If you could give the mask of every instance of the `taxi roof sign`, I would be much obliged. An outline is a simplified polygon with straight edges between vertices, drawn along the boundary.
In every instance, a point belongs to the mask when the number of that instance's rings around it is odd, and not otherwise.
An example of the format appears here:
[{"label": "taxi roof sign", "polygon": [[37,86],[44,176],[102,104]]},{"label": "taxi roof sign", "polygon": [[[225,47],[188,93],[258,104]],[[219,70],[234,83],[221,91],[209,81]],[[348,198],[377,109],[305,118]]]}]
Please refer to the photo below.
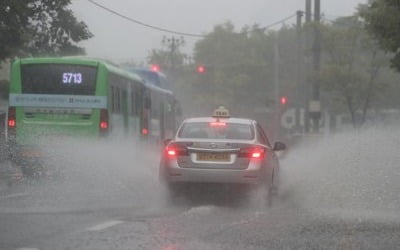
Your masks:
[{"label": "taxi roof sign", "polygon": [[218,107],[218,108],[214,110],[213,117],[222,118],[228,118],[230,117],[229,110],[224,107],[225,106],[222,106]]}]

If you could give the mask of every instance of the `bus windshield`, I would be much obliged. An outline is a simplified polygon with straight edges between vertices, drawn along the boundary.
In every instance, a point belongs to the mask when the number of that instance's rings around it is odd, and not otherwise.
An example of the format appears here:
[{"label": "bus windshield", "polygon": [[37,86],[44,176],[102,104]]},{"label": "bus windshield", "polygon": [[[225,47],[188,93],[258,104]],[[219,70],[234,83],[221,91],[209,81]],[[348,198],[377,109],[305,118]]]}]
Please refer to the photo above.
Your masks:
[{"label": "bus windshield", "polygon": [[72,95],[95,95],[96,77],[97,70],[95,67],[89,66],[66,64],[33,64],[31,65],[22,65],[21,68],[22,93],[27,94],[49,94]]}]

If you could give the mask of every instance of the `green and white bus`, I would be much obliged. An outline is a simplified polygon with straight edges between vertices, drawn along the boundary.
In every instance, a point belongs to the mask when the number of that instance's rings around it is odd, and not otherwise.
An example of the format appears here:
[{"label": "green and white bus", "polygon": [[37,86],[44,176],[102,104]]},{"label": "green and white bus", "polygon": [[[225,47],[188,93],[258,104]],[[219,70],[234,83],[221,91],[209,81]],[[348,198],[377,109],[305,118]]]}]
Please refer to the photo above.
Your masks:
[{"label": "green and white bus", "polygon": [[106,137],[110,139],[127,138],[134,140],[150,139],[158,141],[172,133],[175,128],[176,108],[177,102],[171,91],[146,84],[138,75],[122,69],[117,66],[97,59],[68,57],[64,58],[33,58],[17,59],[12,63],[9,92],[9,103],[7,119],[7,140],[12,153],[12,159],[23,160],[41,155],[37,151],[37,145],[50,145],[54,142],[61,141],[65,138],[93,138]]}]

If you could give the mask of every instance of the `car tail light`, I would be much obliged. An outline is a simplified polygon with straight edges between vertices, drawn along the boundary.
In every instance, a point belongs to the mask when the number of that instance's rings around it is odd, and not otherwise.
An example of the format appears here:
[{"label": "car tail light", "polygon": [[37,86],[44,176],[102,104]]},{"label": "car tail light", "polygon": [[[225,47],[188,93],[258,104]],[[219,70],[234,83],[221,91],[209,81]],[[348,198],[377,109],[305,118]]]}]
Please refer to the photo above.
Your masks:
[{"label": "car tail light", "polygon": [[9,107],[8,110],[8,117],[7,124],[9,129],[11,128],[15,128],[16,126],[16,108],[14,107]]},{"label": "car tail light", "polygon": [[261,159],[265,157],[265,150],[263,147],[257,146],[253,146],[255,147],[251,147],[241,148],[241,150],[239,152],[239,157],[244,157],[252,159]]},{"label": "car tail light", "polygon": [[226,125],[226,123],[225,122],[221,122],[217,121],[218,122],[211,122],[208,124],[212,127],[225,127]]},{"label": "car tail light", "polygon": [[170,148],[168,149],[167,150],[167,155],[172,156],[176,156],[177,152],[177,150],[175,149]]},{"label": "car tail light", "polygon": [[100,122],[99,124],[100,132],[102,135],[106,135],[109,129],[109,121],[108,110],[106,109],[101,109],[100,112]]},{"label": "car tail light", "polygon": [[174,143],[167,145],[167,147],[165,149],[166,155],[169,157],[184,156],[186,155],[187,157],[188,153],[187,148],[183,145],[175,143]]}]

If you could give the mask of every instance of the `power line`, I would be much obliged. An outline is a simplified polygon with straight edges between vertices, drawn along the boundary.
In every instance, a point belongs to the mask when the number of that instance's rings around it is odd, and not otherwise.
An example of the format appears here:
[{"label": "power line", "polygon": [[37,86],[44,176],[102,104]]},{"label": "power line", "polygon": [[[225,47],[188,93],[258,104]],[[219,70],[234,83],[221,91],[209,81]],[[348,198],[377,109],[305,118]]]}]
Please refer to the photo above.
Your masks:
[{"label": "power line", "polygon": [[[97,2],[93,0],[88,0],[90,3],[106,11],[136,24],[149,28],[160,31],[189,37],[206,37],[206,35],[202,34],[189,33],[177,31],[160,27],[148,24],[133,18],[124,15],[103,5],[102,5]],[[264,31],[287,21],[296,16],[296,13],[293,14],[284,18],[280,20],[263,27],[259,28],[256,29],[258,30],[262,30]],[[250,32],[252,31],[246,31],[248,32],[246,33]]]},{"label": "power line", "polygon": [[296,11],[295,13],[280,20],[270,24],[260,29],[267,30],[277,25],[285,22],[289,20],[297,15]]},{"label": "power line", "polygon": [[129,21],[137,24],[143,26],[160,31],[184,36],[197,37],[205,37],[205,35],[189,33],[181,32],[168,29],[155,26],[151,25],[129,17],[119,13],[118,12],[111,9],[92,0],[87,0],[94,5],[107,11],[113,14]]}]

